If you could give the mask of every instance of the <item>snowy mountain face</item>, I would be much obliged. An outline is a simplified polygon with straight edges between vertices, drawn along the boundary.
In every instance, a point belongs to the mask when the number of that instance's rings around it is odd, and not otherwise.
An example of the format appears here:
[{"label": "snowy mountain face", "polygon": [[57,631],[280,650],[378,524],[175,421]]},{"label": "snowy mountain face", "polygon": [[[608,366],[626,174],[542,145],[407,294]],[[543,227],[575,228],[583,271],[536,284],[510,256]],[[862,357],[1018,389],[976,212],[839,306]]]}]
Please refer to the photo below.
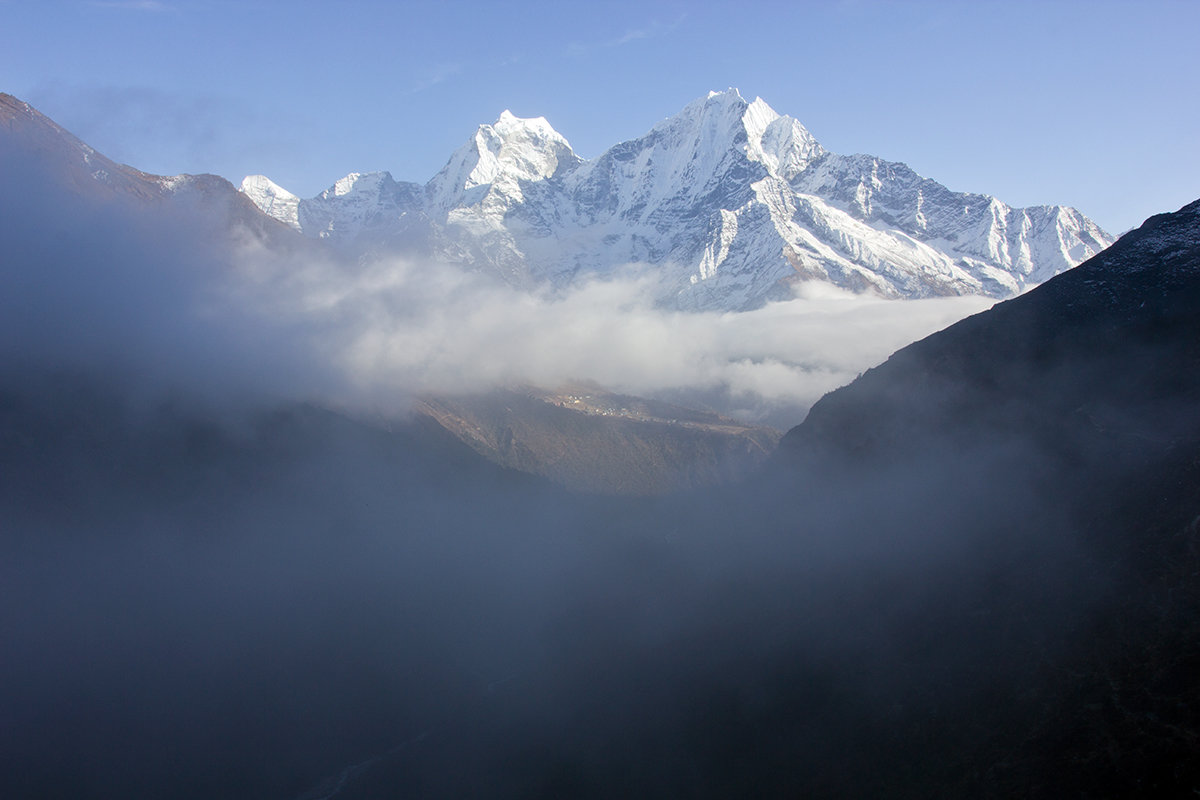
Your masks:
[{"label": "snowy mountain face", "polygon": [[261,210],[307,235],[353,249],[384,245],[400,252],[410,250],[498,274],[513,285],[564,285],[581,276],[607,273],[633,263],[655,272],[662,304],[683,308],[741,310],[789,296],[793,283],[817,280],[855,291],[900,298],[974,294],[1005,298],[1089,259],[1114,240],[1075,209],[1055,205],[1015,209],[988,195],[956,193],[903,165],[864,155],[842,156],[826,151],[796,119],[778,114],[759,98],[749,103],[733,89],[699,99],[640,138],[616,145],[592,161],[582,160],[543,118],[520,119],[505,111],[494,125],[483,125],[425,187],[395,181],[389,173],[351,174],[314,199],[301,200],[262,176],[247,177],[241,189]]}]

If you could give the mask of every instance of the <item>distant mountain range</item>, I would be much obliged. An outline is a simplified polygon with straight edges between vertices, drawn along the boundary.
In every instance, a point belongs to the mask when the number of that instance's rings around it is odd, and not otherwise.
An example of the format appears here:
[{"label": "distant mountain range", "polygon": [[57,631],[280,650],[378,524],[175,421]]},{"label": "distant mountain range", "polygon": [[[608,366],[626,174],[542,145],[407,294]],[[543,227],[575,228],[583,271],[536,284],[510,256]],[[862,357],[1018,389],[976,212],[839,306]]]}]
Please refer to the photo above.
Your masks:
[{"label": "distant mountain range", "polygon": [[638,139],[617,144],[594,160],[583,160],[544,118],[520,119],[505,111],[493,125],[482,125],[426,185],[397,181],[387,172],[351,173],[314,198],[301,199],[261,175],[246,177],[241,190],[265,213],[307,235],[358,251],[392,251],[474,266],[518,286],[563,285],[583,276],[603,275],[632,264],[658,278],[658,301],[686,309],[744,310],[787,296],[795,282],[818,280],[851,290],[898,298],[972,294],[1007,297],[1074,266],[1110,245],[1114,239],[1075,209],[1059,206],[1013,208],[989,195],[955,192],[901,164],[866,155],[841,156],[825,150],[796,119],[776,113],[761,98],[749,102],[732,89],[700,98]]},{"label": "distant mountain range", "polygon": [[110,192],[147,203],[196,198],[278,248],[303,247],[268,220],[352,254],[394,254],[469,266],[521,287],[569,285],[573,280],[627,270],[653,278],[658,302],[681,309],[747,310],[790,295],[793,285],[810,280],[894,298],[976,294],[1000,298],[1016,294],[1084,261],[1112,243],[1113,238],[1075,209],[1055,205],[1015,209],[988,195],[954,192],[898,163],[864,155],[842,156],[826,151],[796,119],[778,114],[759,98],[749,103],[734,89],[697,100],[638,139],[616,145],[594,160],[583,160],[543,118],[520,119],[505,111],[493,125],[482,125],[426,185],[396,181],[388,172],[350,173],[317,197],[302,200],[261,175],[245,177],[240,190],[214,175],[157,176],[111,161],[17,98],[0,94],[0,129],[53,164],[46,174],[84,193]]}]

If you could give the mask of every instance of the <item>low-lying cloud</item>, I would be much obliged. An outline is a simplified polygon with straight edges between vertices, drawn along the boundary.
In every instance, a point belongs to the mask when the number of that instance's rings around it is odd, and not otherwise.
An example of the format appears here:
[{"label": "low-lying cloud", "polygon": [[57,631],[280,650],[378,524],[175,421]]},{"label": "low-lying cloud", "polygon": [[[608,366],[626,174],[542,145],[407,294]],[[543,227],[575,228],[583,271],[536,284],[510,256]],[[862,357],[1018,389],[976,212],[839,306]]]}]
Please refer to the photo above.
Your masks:
[{"label": "low-lying cloud", "polygon": [[754,421],[779,411],[799,416],[824,393],[848,382],[898,349],[994,302],[973,296],[900,302],[852,294],[819,284],[803,285],[795,298],[748,312],[686,312],[655,307],[654,277],[629,273],[588,280],[562,291],[517,289],[457,267],[384,258],[352,269],[331,264],[287,265],[265,273],[247,261],[254,281],[241,285],[241,300],[275,318],[287,318],[310,332],[312,349],[346,379],[341,402],[398,410],[413,393],[463,393],[522,382],[547,387],[588,379],[616,391],[642,395],[717,399],[726,411]]}]

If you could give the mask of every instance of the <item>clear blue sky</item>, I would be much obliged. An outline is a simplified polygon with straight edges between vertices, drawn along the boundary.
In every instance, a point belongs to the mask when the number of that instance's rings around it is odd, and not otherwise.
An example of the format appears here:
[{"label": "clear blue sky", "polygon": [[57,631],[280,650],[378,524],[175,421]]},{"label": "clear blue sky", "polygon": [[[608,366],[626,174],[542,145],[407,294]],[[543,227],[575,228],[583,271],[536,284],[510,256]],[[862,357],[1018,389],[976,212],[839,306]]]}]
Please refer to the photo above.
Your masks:
[{"label": "clear blue sky", "polygon": [[237,182],[246,174],[263,173],[301,196],[312,196],[349,171],[389,170],[397,179],[425,182],[475,129],[507,108],[519,116],[545,116],[585,158],[642,133],[706,91],[734,86],[801,120],[827,148],[841,153],[864,152],[900,161],[956,190],[989,192],[1012,204],[1062,203],[1077,206],[1115,234],[1200,196],[1200,58],[1196,54],[1200,4],[1189,0],[993,2],[667,2],[268,2],[264,0],[0,0],[0,89],[30,102],[106,154],[153,173],[214,172]]}]

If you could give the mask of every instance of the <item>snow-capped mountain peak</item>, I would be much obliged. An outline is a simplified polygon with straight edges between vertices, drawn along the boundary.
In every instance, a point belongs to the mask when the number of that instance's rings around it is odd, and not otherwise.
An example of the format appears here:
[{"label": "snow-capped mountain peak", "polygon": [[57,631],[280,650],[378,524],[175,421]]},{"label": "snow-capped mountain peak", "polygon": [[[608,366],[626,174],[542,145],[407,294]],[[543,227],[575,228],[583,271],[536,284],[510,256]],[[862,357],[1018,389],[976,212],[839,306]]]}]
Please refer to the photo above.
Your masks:
[{"label": "snow-capped mountain peak", "polygon": [[300,198],[275,183],[263,175],[246,176],[241,185],[241,191],[263,212],[297,230],[301,230],[299,211]]},{"label": "snow-capped mountain peak", "polygon": [[384,183],[392,180],[390,173],[384,172],[378,172],[364,173],[352,172],[337,181],[331,188],[326,190],[320,195],[324,198],[341,197],[355,193],[377,194]]},{"label": "snow-capped mountain peak", "polygon": [[735,87],[722,92],[710,92],[707,96],[694,101],[677,114],[659,123],[650,133],[670,141],[674,146],[690,152],[693,161],[700,159],[717,163],[732,153],[744,155],[747,160],[763,165],[769,174],[789,181],[826,152],[800,122],[791,117],[780,115],[760,97],[748,102]]},{"label": "snow-capped mountain peak", "polygon": [[695,153],[701,152],[714,153],[725,150],[732,145],[744,144],[747,134],[744,118],[749,106],[737,90],[732,88],[724,92],[711,92],[705,97],[692,102],[677,114],[658,123],[650,132],[649,136],[670,139],[679,144],[689,148]]},{"label": "snow-capped mountain peak", "polygon": [[445,167],[427,184],[427,193],[433,207],[447,210],[459,206],[471,206],[482,202],[488,193],[487,189],[494,186],[506,199],[519,202],[522,198],[519,182],[544,180],[579,164],[582,160],[572,150],[567,140],[542,117],[519,118],[506,109],[493,124],[480,125],[474,135],[452,155]]}]

